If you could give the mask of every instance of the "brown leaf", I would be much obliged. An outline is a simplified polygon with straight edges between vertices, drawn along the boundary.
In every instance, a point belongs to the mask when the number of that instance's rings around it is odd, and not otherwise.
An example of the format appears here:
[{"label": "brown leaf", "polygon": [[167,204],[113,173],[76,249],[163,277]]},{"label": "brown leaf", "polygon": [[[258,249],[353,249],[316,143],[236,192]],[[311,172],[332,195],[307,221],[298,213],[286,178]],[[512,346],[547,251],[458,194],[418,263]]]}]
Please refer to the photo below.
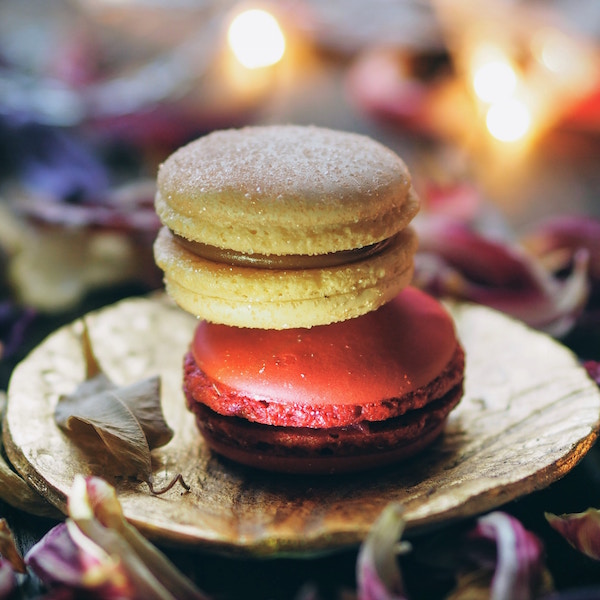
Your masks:
[{"label": "brown leaf", "polygon": [[124,386],[117,386],[101,370],[94,356],[85,327],[82,341],[88,378],[78,385],[73,393],[59,398],[54,415],[56,423],[77,443],[89,448],[108,451],[115,459],[120,475],[135,476],[147,482],[152,486],[151,450],[167,444],[173,436],[173,432],[164,419],[160,401],[160,378],[156,376]]}]

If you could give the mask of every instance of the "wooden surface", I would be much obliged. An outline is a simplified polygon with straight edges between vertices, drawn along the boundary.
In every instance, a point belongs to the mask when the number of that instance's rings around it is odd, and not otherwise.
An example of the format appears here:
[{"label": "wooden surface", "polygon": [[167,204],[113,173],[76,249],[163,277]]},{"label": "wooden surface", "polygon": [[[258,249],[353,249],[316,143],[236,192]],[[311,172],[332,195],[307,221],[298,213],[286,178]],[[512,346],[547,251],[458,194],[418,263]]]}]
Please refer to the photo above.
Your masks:
[{"label": "wooden surface", "polygon": [[600,392],[567,349],[551,339],[489,309],[459,304],[449,305],[467,355],[466,397],[452,414],[443,438],[416,460],[377,472],[347,476],[313,478],[272,475],[241,468],[211,455],[196,432],[192,416],[186,411],[181,390],[181,361],[196,321],[161,296],[151,299],[129,299],[86,316],[94,350],[104,370],[116,383],[129,383],[154,374],[161,374],[163,406],[167,421],[177,433],[170,444],[153,452],[157,488],[180,471],[192,490],[188,493],[177,486],[162,497],[151,496],[146,485],[122,480],[105,456],[88,457],[71,443],[53,423],[53,410],[60,394],[71,392],[84,376],[84,363],[80,342],[81,322],[59,329],[31,353],[15,370],[9,386],[4,431],[5,448],[12,465],[47,499],[63,511],[74,473],[97,473],[116,486],[127,517],[152,539],[226,553],[258,556],[311,554],[358,544],[387,502],[399,501],[405,504],[409,530],[416,532],[459,518],[480,514],[547,485],[568,472],[581,459],[597,438],[600,415]]}]

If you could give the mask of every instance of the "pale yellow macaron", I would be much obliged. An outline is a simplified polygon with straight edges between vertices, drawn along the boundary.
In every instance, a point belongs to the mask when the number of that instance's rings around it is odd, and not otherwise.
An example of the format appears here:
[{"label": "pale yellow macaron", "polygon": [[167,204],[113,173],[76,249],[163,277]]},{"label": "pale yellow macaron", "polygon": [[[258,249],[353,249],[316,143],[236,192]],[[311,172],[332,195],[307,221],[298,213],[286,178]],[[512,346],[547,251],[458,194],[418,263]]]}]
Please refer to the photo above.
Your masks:
[{"label": "pale yellow macaron", "polygon": [[408,224],[420,207],[405,164],[395,153],[366,136],[315,127],[284,125],[225,130],[211,133],[179,149],[160,166],[157,182],[156,210],[164,225],[155,242],[155,260],[165,273],[166,290],[182,308],[206,320],[235,326],[275,329],[320,325],[355,317],[375,309],[391,299],[411,281],[417,240]]}]

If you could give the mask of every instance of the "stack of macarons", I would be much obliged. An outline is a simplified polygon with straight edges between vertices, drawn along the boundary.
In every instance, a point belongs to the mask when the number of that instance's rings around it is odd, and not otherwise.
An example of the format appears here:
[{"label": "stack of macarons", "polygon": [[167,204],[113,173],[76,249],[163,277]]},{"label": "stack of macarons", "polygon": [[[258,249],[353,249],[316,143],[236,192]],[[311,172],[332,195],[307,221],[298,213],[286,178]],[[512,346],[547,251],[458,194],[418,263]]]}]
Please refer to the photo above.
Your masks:
[{"label": "stack of macarons", "polygon": [[375,467],[409,457],[429,445],[441,434],[449,412],[462,397],[464,356],[449,315],[436,300],[410,286],[417,240],[409,224],[420,206],[406,166],[395,153],[366,136],[321,128],[284,125],[215,131],[179,149],[159,167],[155,208],[164,226],[155,241],[155,260],[164,272],[166,290],[181,307],[200,318],[184,362],[184,393],[204,439],[216,453],[238,463],[275,471],[307,473],[343,472]]}]

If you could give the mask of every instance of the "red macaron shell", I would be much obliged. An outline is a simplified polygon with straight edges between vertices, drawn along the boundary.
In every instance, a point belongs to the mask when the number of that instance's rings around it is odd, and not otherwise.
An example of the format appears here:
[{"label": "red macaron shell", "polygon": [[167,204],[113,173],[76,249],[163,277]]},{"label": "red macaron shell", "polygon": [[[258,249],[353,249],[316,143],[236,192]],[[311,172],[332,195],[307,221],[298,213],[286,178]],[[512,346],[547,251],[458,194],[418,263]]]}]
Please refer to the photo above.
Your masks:
[{"label": "red macaron shell", "polygon": [[323,429],[276,427],[252,423],[244,419],[225,417],[196,402],[189,404],[189,408],[195,413],[198,427],[209,445],[218,453],[236,462],[257,468],[280,472],[320,474],[348,472],[384,466],[410,457],[426,448],[442,433],[448,414],[460,400],[462,393],[462,383],[452,389],[441,399],[433,402],[424,409],[413,411],[407,415],[377,423],[365,423],[350,427]]},{"label": "red macaron shell", "polygon": [[[452,320],[439,302],[419,290],[409,287],[380,309],[354,319],[309,329],[259,330],[231,327],[201,321],[197,327],[191,348],[191,355],[186,361],[186,393],[223,415],[240,417],[269,425],[324,428],[350,425],[358,422],[383,420],[419,408],[448,391],[447,383],[455,383],[462,378],[462,372],[452,361],[458,345]],[[430,386],[434,381],[445,382],[441,389]],[[202,374],[194,378],[192,370]]]}]

